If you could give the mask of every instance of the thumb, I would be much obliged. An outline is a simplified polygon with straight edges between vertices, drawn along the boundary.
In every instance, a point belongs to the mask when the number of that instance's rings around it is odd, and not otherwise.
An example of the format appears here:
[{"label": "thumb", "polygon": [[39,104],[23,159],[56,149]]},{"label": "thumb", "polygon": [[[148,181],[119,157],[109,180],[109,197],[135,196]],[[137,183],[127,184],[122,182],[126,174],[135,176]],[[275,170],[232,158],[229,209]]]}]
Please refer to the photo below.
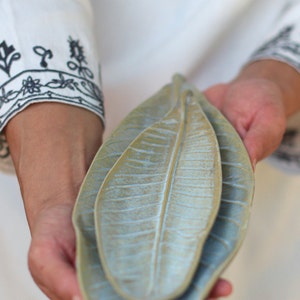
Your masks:
[{"label": "thumb", "polygon": [[77,280],[75,268],[67,256],[62,249],[57,249],[58,245],[52,244],[36,245],[32,244],[29,254],[29,267],[33,278],[43,292],[52,299],[73,299],[75,295],[79,298],[80,292]]},{"label": "thumb", "polygon": [[254,168],[257,162],[265,158],[271,154],[279,145],[282,139],[284,132],[285,126],[285,122],[283,118],[276,118],[272,117],[265,112],[257,114],[246,131],[242,137],[245,146],[248,152],[251,161]]}]

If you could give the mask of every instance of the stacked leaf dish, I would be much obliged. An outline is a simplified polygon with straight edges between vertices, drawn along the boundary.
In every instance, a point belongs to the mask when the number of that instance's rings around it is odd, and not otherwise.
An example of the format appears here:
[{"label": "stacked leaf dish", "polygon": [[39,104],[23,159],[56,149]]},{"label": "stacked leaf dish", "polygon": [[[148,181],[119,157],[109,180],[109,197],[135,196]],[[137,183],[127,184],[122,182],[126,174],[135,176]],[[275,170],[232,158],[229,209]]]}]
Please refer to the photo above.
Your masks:
[{"label": "stacked leaf dish", "polygon": [[201,93],[194,87],[188,84],[181,75],[175,75],[173,81],[130,113],[99,150],[82,185],[73,214],[73,221],[77,238],[77,269],[80,286],[85,300],[118,300],[122,299],[145,300],[184,299],[188,300],[205,299],[215,282],[236,253],[245,235],[249,217],[254,185],[252,167],[243,144],[235,130],[216,108],[209,104]]}]

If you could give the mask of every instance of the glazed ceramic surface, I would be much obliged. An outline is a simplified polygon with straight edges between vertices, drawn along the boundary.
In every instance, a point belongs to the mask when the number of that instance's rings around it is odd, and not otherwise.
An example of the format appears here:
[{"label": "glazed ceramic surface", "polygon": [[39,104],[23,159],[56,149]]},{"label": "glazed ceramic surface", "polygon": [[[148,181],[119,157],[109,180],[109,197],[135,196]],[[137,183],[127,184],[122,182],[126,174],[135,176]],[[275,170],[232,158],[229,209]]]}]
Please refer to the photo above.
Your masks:
[{"label": "glazed ceramic surface", "polygon": [[100,149],[94,159],[82,185],[79,194],[74,210],[73,217],[73,221],[76,233],[76,241],[77,256],[76,261],[78,278],[82,293],[85,299],[92,300],[104,299],[113,300],[121,299],[114,291],[104,275],[100,261],[96,244],[96,236],[94,222],[94,207],[97,195],[104,179],[111,168],[123,152],[137,135],[143,130],[162,118],[170,109],[175,100],[173,100],[178,98],[179,86],[174,84],[162,88],[159,92],[136,108],[134,111],[129,114]]},{"label": "glazed ceramic surface", "polygon": [[212,125],[214,129],[219,143],[222,165],[222,172],[223,180],[221,202],[219,211],[213,227],[205,244],[199,265],[193,281],[188,290],[180,299],[192,300],[205,299],[216,281],[237,252],[245,236],[249,219],[254,190],[254,176],[248,154],[242,141],[236,131],[221,113],[213,106],[209,103],[201,93],[191,86],[186,87],[191,88],[196,98],[199,102]]},{"label": "glazed ceramic surface", "polygon": [[99,253],[106,275],[117,292],[127,299],[168,299],[178,297],[187,289],[197,267],[201,252],[218,210],[220,199],[222,179],[219,149],[215,134],[199,104],[191,95],[190,90],[182,91],[177,104],[162,119],[146,129],[129,145],[105,178],[98,195],[95,208],[97,240]]},{"label": "glazed ceramic surface", "polygon": [[[221,273],[237,251],[245,235],[253,192],[253,174],[247,153],[238,135],[225,118],[193,87],[188,85],[181,76],[175,76],[171,85],[166,86],[154,96],[142,104],[129,115],[100,149],[93,162],[81,189],[74,212],[73,218],[77,239],[77,264],[79,281],[85,299],[204,299]],[[221,176],[219,154],[221,155],[223,176]],[[216,217],[221,190],[221,204]],[[209,121],[203,115],[202,108]]]}]

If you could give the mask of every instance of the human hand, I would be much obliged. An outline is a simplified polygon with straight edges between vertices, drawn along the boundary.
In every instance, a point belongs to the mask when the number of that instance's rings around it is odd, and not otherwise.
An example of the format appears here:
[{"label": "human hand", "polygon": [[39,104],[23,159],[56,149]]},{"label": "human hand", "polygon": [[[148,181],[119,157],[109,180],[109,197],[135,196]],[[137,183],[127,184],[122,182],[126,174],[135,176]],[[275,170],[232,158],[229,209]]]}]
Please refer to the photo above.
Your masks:
[{"label": "human hand", "polygon": [[218,280],[215,284],[208,297],[207,300],[216,300],[220,298],[221,297],[225,297],[229,296],[232,292],[232,286],[230,282],[224,279],[218,279]]},{"label": "human hand", "polygon": [[298,73],[289,66],[283,63],[275,61],[261,61],[252,64],[243,70],[235,80],[226,84],[219,84],[208,88],[205,92],[206,97],[218,108],[233,125],[241,137],[244,143],[254,168],[256,163],[269,155],[277,148],[280,143],[286,127],[286,121],[287,117],[299,109],[300,105],[298,100],[300,77]]},{"label": "human hand", "polygon": [[[276,149],[282,138],[285,128],[286,118],[290,115],[299,110],[300,106],[298,98],[300,87],[300,76],[293,68],[281,62],[268,60],[254,63],[244,69],[235,80],[226,84],[219,84],[208,88],[205,92],[206,96],[212,104],[218,108],[233,125],[241,137],[249,154],[254,169],[256,163],[270,154]],[[228,285],[228,289],[232,286]]]},{"label": "human hand", "polygon": [[242,139],[250,157],[250,159],[254,167],[257,162],[272,153],[278,146],[282,138],[285,128],[285,114],[280,91],[273,83],[263,79],[247,79],[226,84],[222,84],[214,86],[206,90],[205,94],[210,101],[222,112],[235,128]]},{"label": "human hand", "polygon": [[89,166],[102,141],[102,126],[98,117],[89,111],[72,106],[55,103],[41,103],[30,106],[11,120],[6,127],[6,135],[20,185],[28,222],[32,237],[29,253],[29,267],[35,281],[41,289],[52,300],[70,300],[80,295],[74,262],[75,258],[75,235],[71,219],[72,211],[79,188]]},{"label": "human hand", "polygon": [[80,294],[79,286],[77,280],[75,264],[75,234],[71,220],[73,205],[68,204],[66,205],[56,205],[40,211],[31,228],[32,239],[28,257],[29,266],[33,279],[42,291],[52,300],[75,300],[76,295],[79,300]]},{"label": "human hand", "polygon": [[[80,292],[77,281],[75,265],[75,234],[71,223],[72,205],[57,205],[41,212],[37,218],[35,223],[32,228],[32,241],[29,253],[29,266],[33,277],[35,281],[45,294],[53,300],[71,299],[74,300],[74,295],[80,296]],[[217,299],[220,297],[225,297],[231,293],[231,285],[226,281],[221,279],[215,285],[210,295],[209,300]]]}]

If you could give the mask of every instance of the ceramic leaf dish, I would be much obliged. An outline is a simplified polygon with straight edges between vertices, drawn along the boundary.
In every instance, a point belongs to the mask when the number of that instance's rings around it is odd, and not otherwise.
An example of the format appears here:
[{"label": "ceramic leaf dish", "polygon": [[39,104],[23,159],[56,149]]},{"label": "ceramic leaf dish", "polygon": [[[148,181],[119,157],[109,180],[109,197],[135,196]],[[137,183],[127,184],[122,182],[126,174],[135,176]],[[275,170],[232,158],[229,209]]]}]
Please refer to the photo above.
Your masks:
[{"label": "ceramic leaf dish", "polygon": [[245,234],[253,192],[254,181],[250,162],[242,142],[233,128],[219,112],[205,100],[201,93],[186,83],[182,76],[175,75],[172,83],[165,87],[130,113],[99,150],[82,185],[74,211],[73,218],[77,239],[77,272],[84,299],[151,299],[155,300],[172,299],[204,299],[219,276],[236,252]]}]

